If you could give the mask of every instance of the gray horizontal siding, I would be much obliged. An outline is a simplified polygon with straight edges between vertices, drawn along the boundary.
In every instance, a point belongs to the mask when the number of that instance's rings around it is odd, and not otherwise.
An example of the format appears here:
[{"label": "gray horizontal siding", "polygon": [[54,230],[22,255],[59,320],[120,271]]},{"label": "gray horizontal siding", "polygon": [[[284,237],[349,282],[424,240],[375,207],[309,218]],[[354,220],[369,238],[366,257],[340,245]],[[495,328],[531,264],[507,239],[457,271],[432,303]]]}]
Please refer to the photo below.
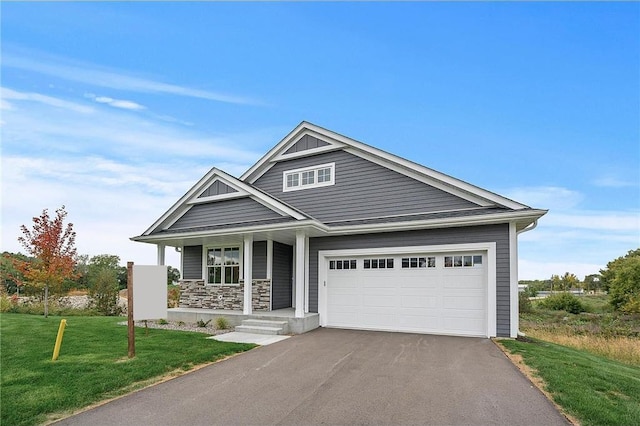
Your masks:
[{"label": "gray horizontal siding", "polygon": [[[337,151],[303,158],[279,162],[255,182],[255,186],[267,192],[318,219],[325,222],[407,214],[478,207],[473,203],[361,158],[343,151]],[[283,192],[283,171],[322,164],[335,161],[335,185],[288,192]]]},{"label": "gray horizontal siding", "polygon": [[315,148],[329,145],[330,144],[319,139],[309,135],[305,135],[285,152],[285,154],[289,154]]},{"label": "gray horizontal siding", "polygon": [[200,204],[195,205],[190,209],[177,221],[168,230],[196,228],[208,226],[227,224],[238,224],[268,219],[277,219],[282,217],[282,216],[250,198],[243,198]]},{"label": "gray horizontal siding", "polygon": [[333,237],[311,238],[309,244],[309,307],[311,312],[318,312],[318,250],[377,248],[407,246],[475,243],[486,242],[496,242],[496,271],[497,335],[506,337],[510,336],[510,279],[509,256],[509,233],[508,224],[412,231]]},{"label": "gray horizontal siding", "polygon": [[291,246],[273,241],[273,257],[272,280],[272,309],[280,309],[292,306],[292,270],[293,248]]},{"label": "gray horizontal siding", "polygon": [[222,182],[216,181],[205,191],[197,198],[202,198],[204,197],[220,195],[224,194],[237,192],[236,190]]},{"label": "gray horizontal siding", "polygon": [[203,261],[202,263],[203,246],[199,245],[194,246],[185,246],[182,250],[182,257],[183,279],[202,279],[202,269]]},{"label": "gray horizontal siding", "polygon": [[266,279],[267,265],[267,241],[254,241],[253,248],[252,279]]}]

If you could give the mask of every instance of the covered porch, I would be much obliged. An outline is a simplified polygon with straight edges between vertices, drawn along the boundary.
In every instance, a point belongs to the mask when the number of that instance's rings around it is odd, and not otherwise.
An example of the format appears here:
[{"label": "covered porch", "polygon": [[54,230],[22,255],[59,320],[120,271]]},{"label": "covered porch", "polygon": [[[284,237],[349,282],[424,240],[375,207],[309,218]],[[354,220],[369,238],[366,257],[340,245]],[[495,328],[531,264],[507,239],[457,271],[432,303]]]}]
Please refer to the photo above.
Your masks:
[{"label": "covered porch", "polygon": [[179,308],[168,309],[168,319],[176,321],[195,322],[201,319],[205,321],[223,316],[234,326],[241,325],[244,320],[258,318],[262,320],[287,321],[290,334],[303,333],[319,326],[318,313],[309,312],[309,237],[319,234],[318,230],[279,224],[262,230],[225,231],[196,235],[164,236],[163,241],[155,241],[158,255],[158,264],[164,264],[166,247],[173,247],[181,253],[181,278],[180,283],[181,292]]},{"label": "covered porch", "polygon": [[319,327],[319,313],[306,313],[301,317],[296,317],[294,308],[287,308],[268,311],[256,311],[251,314],[245,314],[241,311],[235,310],[226,310],[195,308],[170,308],[167,313],[169,321],[182,321],[191,323],[195,323],[200,320],[207,321],[222,317],[226,318],[231,326],[235,327],[241,325],[244,320],[257,319],[271,321],[286,321],[288,325],[288,334],[301,334]]}]

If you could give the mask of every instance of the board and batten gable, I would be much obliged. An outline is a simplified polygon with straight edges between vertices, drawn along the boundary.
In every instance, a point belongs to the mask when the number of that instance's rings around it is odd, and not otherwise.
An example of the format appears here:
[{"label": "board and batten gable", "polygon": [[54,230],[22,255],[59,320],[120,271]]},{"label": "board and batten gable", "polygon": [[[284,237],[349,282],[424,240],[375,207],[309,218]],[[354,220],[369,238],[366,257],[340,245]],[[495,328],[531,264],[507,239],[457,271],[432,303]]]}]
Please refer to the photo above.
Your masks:
[{"label": "board and batten gable", "polygon": [[207,197],[220,195],[234,193],[238,192],[238,191],[226,184],[220,181],[215,181],[204,191],[200,194],[198,198],[203,198]]},{"label": "board and batten gable", "polygon": [[310,135],[305,135],[301,138],[283,154],[289,154],[293,153],[330,145],[328,143]]},{"label": "board and batten gable", "polygon": [[309,311],[318,313],[318,251],[323,250],[330,250],[384,248],[412,246],[424,246],[475,243],[496,242],[496,327],[497,335],[501,337],[510,337],[510,273],[509,224],[498,224],[496,225],[406,231],[386,233],[378,233],[331,237],[310,238],[309,243]]},{"label": "board and batten gable", "polygon": [[234,199],[193,205],[187,212],[168,228],[170,230],[187,229],[209,226],[246,223],[270,219],[276,219],[284,217],[279,214],[248,197],[244,198]]},{"label": "board and batten gable", "polygon": [[[326,223],[349,220],[472,208],[478,207],[478,205],[357,156],[341,150],[278,162],[262,176],[254,182],[254,186]],[[285,171],[335,162],[335,185],[294,191],[283,192],[283,175]]]}]

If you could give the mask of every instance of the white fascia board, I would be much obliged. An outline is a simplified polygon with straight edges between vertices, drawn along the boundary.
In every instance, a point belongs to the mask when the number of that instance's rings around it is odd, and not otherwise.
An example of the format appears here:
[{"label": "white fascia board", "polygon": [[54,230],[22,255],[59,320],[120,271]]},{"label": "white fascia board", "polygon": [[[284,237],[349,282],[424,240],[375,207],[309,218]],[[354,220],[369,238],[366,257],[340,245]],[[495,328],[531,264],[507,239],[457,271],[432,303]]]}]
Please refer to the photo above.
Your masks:
[{"label": "white fascia board", "polygon": [[[405,168],[405,172],[399,171],[405,175],[407,169],[427,176],[448,185],[448,189],[440,188],[448,192],[455,188],[463,191],[469,194],[515,210],[529,208],[529,206],[522,204],[458,179],[387,152],[331,131],[309,123],[303,122],[302,125],[312,132],[316,132],[319,136],[331,138],[332,140],[357,149],[364,153],[371,154],[375,158],[366,158],[388,168],[389,163],[396,164]],[[376,161],[375,157],[386,161],[383,163]],[[352,149],[348,152],[355,153]]]},{"label": "white fascia board", "polygon": [[217,169],[213,168],[194,185],[189,189],[185,195],[184,195],[175,203],[150,227],[142,234],[143,236],[148,235],[152,232],[162,223],[166,220],[179,209],[189,200],[196,194],[202,192],[202,187],[216,174],[216,170]]},{"label": "white fascia board", "polygon": [[307,229],[313,229],[319,233],[326,234],[327,228],[316,221],[312,220],[302,220],[283,224],[270,224],[254,226],[245,226],[234,228],[228,228],[220,230],[210,230],[191,232],[178,232],[169,234],[155,235],[143,235],[129,238],[131,241],[152,243],[156,244],[164,241],[169,242],[172,240],[179,240],[187,238],[210,237],[233,235],[239,235],[249,233],[255,233],[259,232],[295,230],[304,228]]},{"label": "white fascia board", "polygon": [[[343,148],[344,147],[341,143],[340,145],[330,144],[330,145],[309,149],[288,154],[283,153],[276,155],[273,159],[269,160],[274,163],[279,161],[288,160],[319,154],[324,153],[335,151]],[[286,146],[281,150],[284,152],[290,147]],[[312,132],[305,132],[306,134],[310,134]],[[322,138],[326,140],[326,137]]]},{"label": "white fascia board", "polygon": [[529,208],[529,206],[519,203],[453,177],[402,158],[355,141],[359,146],[354,145],[355,149],[344,149],[348,152],[352,154],[368,160],[429,185],[433,186],[444,191],[482,206],[490,206],[495,204],[516,210]]},{"label": "white fascia board", "polygon": [[[151,234],[154,230],[173,215],[176,215],[168,226],[170,226],[176,221],[194,204],[210,201],[218,201],[235,198],[243,196],[251,196],[259,203],[283,216],[290,216],[298,220],[306,219],[306,216],[294,209],[271,197],[230,175],[214,167],[203,177],[150,227],[141,235],[144,236]],[[216,196],[198,199],[198,195],[202,194],[215,180],[219,180],[239,192],[238,193],[224,194]],[[183,210],[180,214],[175,214],[181,210]]]},{"label": "white fascia board", "polygon": [[[345,147],[344,143],[333,137],[333,132],[319,127],[307,122],[303,121],[275,146],[269,151],[255,164],[240,177],[241,180],[250,183],[254,182],[270,169],[276,162],[283,160],[288,160],[338,150]],[[300,139],[303,135],[309,135],[321,139],[330,144],[327,146],[320,147],[289,154],[284,154],[284,152]]]},{"label": "white fascia board", "polygon": [[229,186],[230,186],[237,190],[243,191],[252,196],[253,199],[268,208],[275,211],[283,216],[290,216],[298,220],[302,220],[307,218],[303,214],[279,201],[258,190],[257,190],[246,183],[226,173],[216,169],[219,176],[228,181]]},{"label": "white fascia board", "polygon": [[[471,184],[387,152],[307,122],[303,121],[279,143],[241,177],[241,181],[250,178],[249,182],[253,183],[269,169],[278,158],[280,154],[286,150],[293,140],[304,134],[308,134],[330,142],[334,146],[326,151],[343,148],[351,153],[433,186],[485,207],[494,204],[517,210],[529,208],[527,206]],[[317,153],[307,149],[296,156],[290,155],[284,156],[280,159],[296,158]]]},{"label": "white fascia board", "polygon": [[[299,132],[304,128],[306,123],[304,121],[299,124],[277,144],[270,150],[240,177],[240,181],[246,181],[252,174],[260,169],[273,158],[281,152],[284,146],[288,144],[291,140],[297,137]],[[252,183],[258,178],[255,178],[248,182]],[[263,171],[260,175],[264,173]]]},{"label": "white fascia board", "polygon": [[546,210],[527,210],[526,212],[520,211],[515,211],[508,213],[502,213],[481,215],[470,217],[447,218],[400,222],[357,225],[334,227],[326,227],[330,235],[347,235],[373,233],[401,231],[420,229],[471,226],[475,226],[502,223],[507,223],[513,220],[527,220],[534,221],[546,213]]},{"label": "white fascia board", "polygon": [[245,198],[249,196],[249,194],[243,192],[237,191],[237,192],[215,195],[216,196],[198,197],[190,200],[185,203],[190,205],[194,204],[199,204],[227,200],[241,198]]}]

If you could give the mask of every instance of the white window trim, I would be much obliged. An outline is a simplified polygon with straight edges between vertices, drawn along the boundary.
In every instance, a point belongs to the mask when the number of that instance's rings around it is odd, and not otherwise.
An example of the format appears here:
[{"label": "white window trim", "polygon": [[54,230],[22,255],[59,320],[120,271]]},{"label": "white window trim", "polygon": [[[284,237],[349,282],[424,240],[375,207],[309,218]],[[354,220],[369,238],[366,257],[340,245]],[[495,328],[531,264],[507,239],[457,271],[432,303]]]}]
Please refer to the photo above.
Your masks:
[{"label": "white window trim", "polygon": [[[244,254],[243,243],[239,244],[235,244],[217,245],[215,244],[203,246],[203,263],[202,268],[203,270],[202,275],[204,279],[205,286],[239,286],[244,278],[243,262]],[[207,251],[210,249],[214,249],[216,248],[220,248],[224,254],[224,248],[239,248],[239,283],[223,283],[217,284],[208,282],[207,259]]]},{"label": "white window trim", "polygon": [[[331,186],[335,184],[335,162],[301,168],[283,171],[283,192],[288,192],[308,189],[322,187]],[[318,177],[317,170],[330,168],[330,181],[318,182]],[[302,172],[314,171],[314,183],[303,185],[302,182]],[[287,177],[294,174],[298,174],[298,185],[294,187],[287,187]]]}]

